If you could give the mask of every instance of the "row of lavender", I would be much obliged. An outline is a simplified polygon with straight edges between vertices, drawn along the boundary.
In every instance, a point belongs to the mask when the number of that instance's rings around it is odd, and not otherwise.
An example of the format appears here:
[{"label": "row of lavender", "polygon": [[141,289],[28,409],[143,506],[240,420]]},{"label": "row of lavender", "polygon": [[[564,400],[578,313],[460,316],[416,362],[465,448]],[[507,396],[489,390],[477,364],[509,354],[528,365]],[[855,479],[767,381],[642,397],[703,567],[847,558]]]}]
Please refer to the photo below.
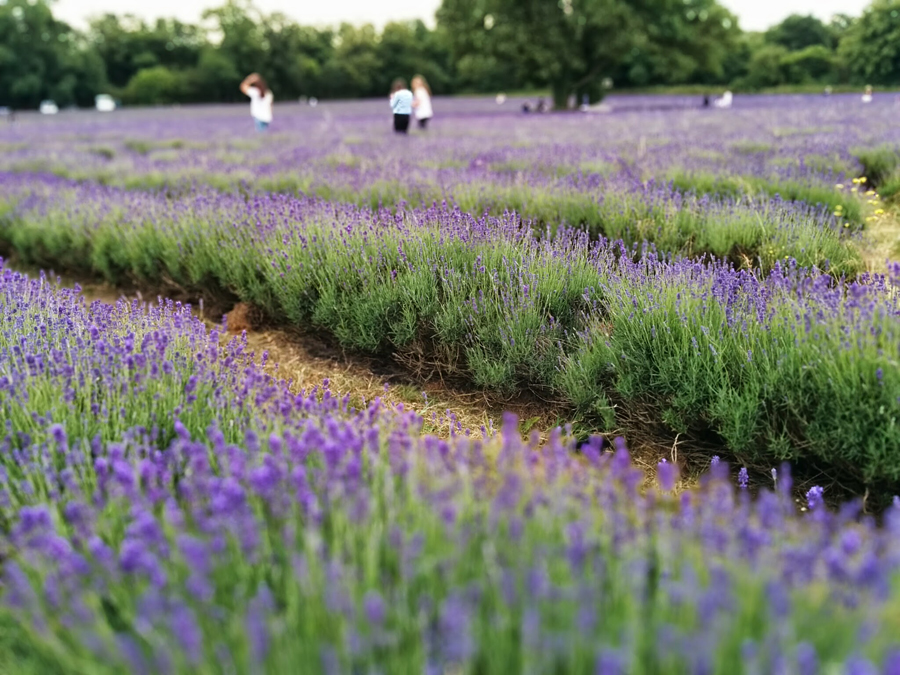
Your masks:
[{"label": "row of lavender", "polygon": [[[752,263],[770,248],[768,238],[749,247],[737,236],[710,245],[697,236],[705,223],[692,222],[691,237],[668,238],[651,217],[649,227],[625,229],[602,203],[612,196],[614,205],[649,180],[672,181],[679,191],[710,192],[735,198],[776,196],[813,207],[803,226],[829,242],[823,249],[813,236],[787,253],[797,258],[803,249],[822,259],[834,255],[832,213],[854,229],[866,218],[854,196],[833,189],[865,171],[872,148],[898,146],[894,105],[888,100],[861,109],[848,99],[823,100],[810,97],[762,97],[749,106],[728,111],[675,108],[595,116],[518,116],[501,112],[490,114],[482,102],[456,102],[430,133],[407,139],[394,139],[384,124],[381,104],[327,105],[313,111],[285,106],[272,136],[245,138],[245,119],[233,108],[137,111],[111,117],[87,114],[53,121],[29,120],[0,130],[0,170],[42,171],[134,188],[189,189],[196,184],[226,190],[298,192],[337,201],[377,206],[406,202],[422,206],[446,200],[473,214],[488,210],[499,216],[507,208],[545,224],[579,226],[609,238],[626,237],[631,244],[648,240],[670,253],[746,256]],[[768,205],[745,204],[742,211],[752,212],[763,227],[748,230],[776,229],[781,215]]]},{"label": "row of lavender", "polygon": [[459,434],[446,441],[421,435],[421,418],[373,404],[357,411],[325,390],[296,395],[248,361],[239,342],[225,345],[185,308],[166,303],[143,311],[132,305],[87,305],[75,292],[0,270],[0,336],[5,434],[0,467],[0,670],[19,673],[360,672],[604,673],[900,673],[900,547],[900,502],[886,512],[883,527],[860,515],[858,502],[830,513],[816,487],[798,510],[787,468],[774,472],[776,487],[752,500],[745,489],[736,489],[725,463],[715,459],[697,491],[673,495],[677,466],[661,462],[655,490],[645,491],[622,443],[606,453],[597,439],[583,448],[581,459],[557,432],[546,445],[522,441],[511,418],[496,439]]},{"label": "row of lavender", "polygon": [[679,435],[715,433],[730,456],[763,468],[783,459],[800,461],[846,483],[866,484],[876,501],[895,492],[900,481],[900,401],[898,271],[844,282],[788,258],[763,275],[720,263],[662,259],[652,252],[627,252],[617,243],[593,242],[582,232],[563,228],[553,237],[538,237],[514,216],[477,218],[448,207],[375,211],[278,195],[259,195],[249,199],[209,191],[181,198],[69,183],[58,178],[6,177],[3,182],[0,242],[28,262],[105,277],[114,284],[128,278],[144,283],[173,282],[194,292],[221,290],[257,306],[278,322],[328,330],[346,347],[381,354],[413,355],[482,387],[509,393],[524,389],[540,390],[566,404],[595,428],[608,431],[627,425],[629,410],[648,409]]},{"label": "row of lavender", "polygon": [[728,112],[665,107],[666,97],[656,97],[661,109],[623,111],[612,115],[521,117],[474,101],[454,101],[453,109],[436,119],[436,128],[408,139],[393,138],[382,102],[324,105],[313,111],[290,105],[280,110],[271,136],[250,136],[243,107],[209,107],[128,111],[112,116],[81,114],[51,120],[34,118],[0,128],[0,141],[6,151],[0,160],[0,168],[26,167],[40,161],[44,167],[100,173],[120,180],[151,173],[194,175],[240,172],[250,180],[262,174],[319,174],[330,169],[325,185],[384,181],[438,182],[446,185],[483,180],[488,173],[521,173],[530,183],[547,174],[602,173],[624,169],[658,178],[671,169],[744,176],[810,178],[827,184],[858,170],[857,149],[900,143],[895,123],[897,104],[888,98],[866,107],[846,97],[756,97]]}]

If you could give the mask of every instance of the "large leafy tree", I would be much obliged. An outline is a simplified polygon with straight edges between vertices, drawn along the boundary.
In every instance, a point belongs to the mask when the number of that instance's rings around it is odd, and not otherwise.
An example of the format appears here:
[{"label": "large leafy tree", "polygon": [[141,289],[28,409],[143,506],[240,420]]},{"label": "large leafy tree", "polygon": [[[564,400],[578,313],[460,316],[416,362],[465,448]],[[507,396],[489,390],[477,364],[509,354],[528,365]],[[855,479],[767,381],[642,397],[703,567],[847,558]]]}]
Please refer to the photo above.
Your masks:
[{"label": "large leafy tree", "polygon": [[151,25],[131,15],[119,16],[107,13],[91,22],[88,34],[89,40],[106,65],[108,77],[114,86],[123,87],[141,69],[162,66],[172,70],[182,70],[195,66],[206,41],[206,34],[198,27],[172,19],[160,19]]},{"label": "large leafy tree", "polygon": [[384,71],[382,60],[377,47],[378,34],[375,28],[369,24],[357,27],[347,23],[342,23],[333,38],[334,50],[332,57],[324,65],[322,71],[322,88],[324,95],[331,97],[378,96],[386,94],[381,85]]},{"label": "large leafy tree", "polygon": [[779,45],[790,51],[799,51],[808,47],[819,46],[831,49],[834,45],[834,36],[832,30],[817,17],[810,15],[805,16],[794,14],[789,16],[780,23],[766,31],[765,38],[768,43]]},{"label": "large leafy tree", "polygon": [[49,98],[64,106],[73,104],[90,105],[94,95],[107,86],[103,62],[85,43],[81,36],[66,24],[54,19],[48,0],[9,0],[0,4],[0,104],[17,108],[36,107],[42,99]]},{"label": "large leafy tree", "polygon": [[263,37],[267,52],[265,66],[260,67],[270,78],[269,83],[280,98],[292,98],[300,95],[321,96],[323,91],[322,74],[322,66],[332,58],[334,53],[333,32],[329,29],[322,30],[297,24],[282,14],[273,14],[263,20]]},{"label": "large leafy tree", "polygon": [[439,93],[447,91],[451,85],[449,70],[449,54],[422,21],[388,23],[383,29],[377,45],[377,51],[383,68],[378,86],[382,95],[388,91],[392,80],[397,77],[403,77],[408,80],[417,73],[424,76],[433,90]]},{"label": "large leafy tree", "polygon": [[900,83],[900,0],[875,0],[863,13],[861,17],[846,28],[837,53],[856,79],[872,84],[893,85]]},{"label": "large leafy tree", "polygon": [[[270,46],[266,39],[264,24],[264,16],[253,4],[250,0],[229,0],[220,7],[205,11],[202,19],[211,25],[213,32],[220,40],[217,49],[219,53],[230,61],[234,72],[241,78],[252,72],[259,72],[264,78],[272,78],[265,67]],[[240,80],[238,78],[226,93],[226,100],[239,100],[243,98],[237,88]]]},{"label": "large leafy tree", "polygon": [[722,82],[726,75],[729,57],[739,50],[738,39],[740,35],[736,17],[714,0],[657,1],[640,3],[634,44],[626,56],[617,81],[629,85],[696,83]]},{"label": "large leafy tree", "polygon": [[522,84],[550,85],[556,106],[564,106],[571,95],[596,101],[602,96],[601,80],[624,71],[642,83],[680,81],[706,73],[721,76],[722,63],[738,30],[736,18],[714,0],[444,0],[438,12],[438,21],[460,66],[470,57],[482,57],[499,72],[505,71],[514,86]]},{"label": "large leafy tree", "polygon": [[493,91],[520,89],[537,83],[535,73],[529,72],[525,64],[518,61],[510,51],[512,41],[504,37],[505,27],[501,23],[496,34],[493,30],[495,26],[492,0],[443,0],[437,12],[437,34],[449,52],[455,81],[458,88],[463,91]]}]

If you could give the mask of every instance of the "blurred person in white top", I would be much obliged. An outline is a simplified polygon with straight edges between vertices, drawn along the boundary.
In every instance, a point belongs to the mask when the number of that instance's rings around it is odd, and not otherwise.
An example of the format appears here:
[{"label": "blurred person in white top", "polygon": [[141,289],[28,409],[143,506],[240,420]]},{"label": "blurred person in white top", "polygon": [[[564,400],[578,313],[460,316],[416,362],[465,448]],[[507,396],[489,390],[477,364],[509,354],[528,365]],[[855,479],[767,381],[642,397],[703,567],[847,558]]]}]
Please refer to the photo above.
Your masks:
[{"label": "blurred person in white top", "polygon": [[271,123],[273,118],[272,106],[274,98],[265,81],[258,73],[252,73],[240,84],[240,90],[251,99],[251,115],[254,119],[256,131],[265,131]]},{"label": "blurred person in white top", "polygon": [[426,129],[428,122],[433,116],[433,111],[431,99],[431,91],[424,77],[420,75],[416,75],[411,81],[411,85],[414,98],[413,106],[418,125],[420,129]]},{"label": "blurred person in white top", "polygon": [[413,111],[414,98],[412,92],[406,88],[406,82],[402,77],[394,80],[391,90],[390,101],[390,105],[393,112],[394,124],[394,132],[401,134],[407,134],[411,115]]}]

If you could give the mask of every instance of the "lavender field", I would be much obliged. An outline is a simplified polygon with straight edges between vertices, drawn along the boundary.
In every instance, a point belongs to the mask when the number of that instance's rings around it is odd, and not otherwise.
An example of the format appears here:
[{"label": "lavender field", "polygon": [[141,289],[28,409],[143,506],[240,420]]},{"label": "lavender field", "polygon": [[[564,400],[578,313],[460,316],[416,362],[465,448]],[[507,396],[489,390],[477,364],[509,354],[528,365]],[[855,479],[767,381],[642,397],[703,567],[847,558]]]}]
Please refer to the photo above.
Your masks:
[{"label": "lavender field", "polygon": [[[683,97],[613,97],[607,114],[522,115],[516,100],[439,99],[433,129],[396,139],[382,102],[279,106],[269,134],[253,134],[244,108],[205,107],[26,116],[0,128],[0,275],[0,580],[0,673],[900,673],[900,263],[900,235],[893,196],[900,191],[900,102],[885,94],[866,107],[855,96],[738,97],[732,110],[705,110]],[[561,427],[522,434],[512,414],[493,428],[467,429],[448,410],[438,438],[415,409],[322,386],[304,390],[277,374],[226,324],[211,326],[181,303],[92,303],[46,276],[23,276],[21,266],[230,306],[245,302],[269,324],[323,336],[335,345],[497,397],[535,396],[558,412]],[[628,446],[672,448],[631,457]]]}]

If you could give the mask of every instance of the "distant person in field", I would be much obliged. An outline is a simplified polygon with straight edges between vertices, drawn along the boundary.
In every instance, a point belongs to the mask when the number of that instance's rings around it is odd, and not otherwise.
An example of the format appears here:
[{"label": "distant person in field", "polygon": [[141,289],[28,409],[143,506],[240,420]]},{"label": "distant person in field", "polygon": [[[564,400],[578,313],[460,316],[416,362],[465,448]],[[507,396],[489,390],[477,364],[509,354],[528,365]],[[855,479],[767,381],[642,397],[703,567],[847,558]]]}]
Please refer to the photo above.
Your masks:
[{"label": "distant person in field", "polygon": [[390,104],[393,112],[394,124],[394,132],[402,134],[408,134],[410,120],[413,110],[413,104],[414,98],[413,94],[407,87],[406,80],[399,78],[393,82],[390,98]]},{"label": "distant person in field", "polygon": [[413,106],[417,122],[420,129],[425,130],[429,121],[433,116],[433,109],[431,99],[431,90],[423,76],[417,75],[412,80]]},{"label": "distant person in field", "polygon": [[272,92],[268,87],[264,79],[258,73],[252,73],[244,79],[240,86],[240,91],[250,98],[251,108],[251,115],[254,120],[256,130],[261,133],[268,128],[273,118],[273,103],[274,97]]},{"label": "distant person in field", "polygon": [[731,91],[726,91],[721,98],[717,99],[714,103],[716,107],[726,109],[732,106],[733,99],[733,95]]},{"label": "distant person in field", "polygon": [[865,88],[864,93],[861,99],[863,103],[868,103],[872,102],[873,98],[873,88],[868,84]]}]

